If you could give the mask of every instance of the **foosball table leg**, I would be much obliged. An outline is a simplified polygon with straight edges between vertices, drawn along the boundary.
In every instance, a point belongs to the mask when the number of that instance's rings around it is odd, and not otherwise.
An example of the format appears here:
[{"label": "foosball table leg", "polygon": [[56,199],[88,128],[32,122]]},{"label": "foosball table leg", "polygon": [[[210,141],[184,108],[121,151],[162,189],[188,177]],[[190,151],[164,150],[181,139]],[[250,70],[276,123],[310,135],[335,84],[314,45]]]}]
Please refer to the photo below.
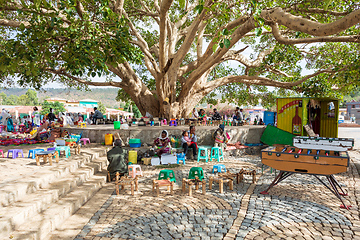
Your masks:
[{"label": "foosball table leg", "polygon": [[256,181],[256,172],[257,171],[253,170],[252,175],[253,179],[252,177],[252,183],[255,183]]},{"label": "foosball table leg", "polygon": [[280,172],[276,177],[272,183],[270,185],[265,191],[259,192],[262,194],[269,194],[268,192],[271,188],[279,183],[283,180],[292,175],[294,173],[281,171]]},{"label": "foosball table leg", "polygon": [[138,176],[136,176],[135,181],[135,191],[138,191]]}]

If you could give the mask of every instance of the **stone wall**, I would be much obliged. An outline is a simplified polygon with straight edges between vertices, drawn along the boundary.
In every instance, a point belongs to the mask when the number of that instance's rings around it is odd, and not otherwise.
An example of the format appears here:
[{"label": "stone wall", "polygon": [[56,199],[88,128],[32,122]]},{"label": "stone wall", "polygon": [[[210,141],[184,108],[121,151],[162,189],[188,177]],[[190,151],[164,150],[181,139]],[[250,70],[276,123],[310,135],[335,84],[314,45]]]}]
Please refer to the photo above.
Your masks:
[{"label": "stone wall", "polygon": [[[99,125],[97,126],[90,126],[87,128],[62,128],[71,133],[78,134],[83,132],[83,137],[91,138],[90,139],[91,142],[102,143],[105,141],[105,134],[112,134],[119,133],[124,142],[127,143],[130,138],[139,138],[143,144],[151,145],[155,139],[159,136],[162,130],[167,130],[169,133],[169,135],[175,135],[180,136],[184,130],[188,130],[188,126],[168,127],[170,126],[154,127],[131,127],[127,129],[116,130],[103,127]],[[241,142],[242,144],[247,143],[260,143],[260,139],[263,132],[265,128],[264,126],[255,126],[251,125],[249,126],[236,126],[230,127],[228,126],[224,129],[230,134],[231,138],[230,143]],[[198,137],[198,145],[213,145],[214,141],[212,137],[213,132],[218,128],[214,126],[196,126],[196,133]]]}]

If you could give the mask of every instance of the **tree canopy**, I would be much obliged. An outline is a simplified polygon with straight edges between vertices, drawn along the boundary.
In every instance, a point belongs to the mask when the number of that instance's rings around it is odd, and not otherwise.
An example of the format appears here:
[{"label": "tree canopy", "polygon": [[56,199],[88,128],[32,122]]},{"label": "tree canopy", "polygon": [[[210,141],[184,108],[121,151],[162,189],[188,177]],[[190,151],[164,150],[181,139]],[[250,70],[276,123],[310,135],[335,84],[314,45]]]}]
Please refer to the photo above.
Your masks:
[{"label": "tree canopy", "polygon": [[38,95],[37,97],[37,92],[31,89],[28,89],[26,93],[22,95],[19,96],[13,95],[8,96],[3,92],[0,93],[0,97],[3,105],[16,105],[31,106],[35,106],[39,104]]},{"label": "tree canopy", "polygon": [[[206,0],[131,0],[35,0],[31,1],[13,0],[0,0],[0,81],[12,85],[15,78],[18,85],[39,88],[45,83],[56,81],[78,88],[88,85],[120,87],[118,99],[133,101],[144,116],[146,110],[154,116],[175,117],[188,115],[194,106],[201,101],[215,102],[215,96],[241,104],[247,102],[256,104],[260,98],[263,104],[271,103],[276,95],[299,94],[307,96],[336,96],[356,90],[359,84],[360,3],[356,1],[268,0],[226,0],[222,1]],[[107,82],[94,81],[95,76],[107,76]],[[268,87],[276,87],[271,92]],[[250,50],[251,54],[244,54]]]},{"label": "tree canopy", "polygon": [[57,102],[49,102],[45,100],[42,104],[42,109],[40,113],[43,115],[50,113],[50,108],[52,108],[54,113],[54,114],[58,115],[60,111],[61,112],[66,112],[66,109],[64,108],[64,104],[56,101]]}]

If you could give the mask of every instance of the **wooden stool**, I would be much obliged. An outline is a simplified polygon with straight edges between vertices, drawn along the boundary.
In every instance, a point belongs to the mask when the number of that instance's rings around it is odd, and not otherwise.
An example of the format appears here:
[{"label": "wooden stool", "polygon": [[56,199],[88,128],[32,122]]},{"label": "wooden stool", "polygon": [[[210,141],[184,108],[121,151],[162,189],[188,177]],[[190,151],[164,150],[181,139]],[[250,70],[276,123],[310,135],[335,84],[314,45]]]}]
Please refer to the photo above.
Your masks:
[{"label": "wooden stool", "polygon": [[80,153],[80,144],[76,144],[75,142],[71,142],[71,143],[67,145],[71,148],[74,148],[75,152],[75,155],[79,155]]},{"label": "wooden stool", "polygon": [[252,175],[252,183],[255,183],[256,181],[256,170],[247,170],[241,169],[238,174],[237,179],[237,183],[243,182],[242,181],[244,177],[242,176],[244,175]]},{"label": "wooden stool", "polygon": [[219,192],[222,193],[223,193],[223,183],[225,183],[229,186],[230,190],[233,190],[233,181],[230,179],[226,179],[225,177],[225,179],[221,177],[210,177],[209,180],[209,188],[211,191],[212,187],[212,183],[215,182],[219,184]]},{"label": "wooden stool", "polygon": [[188,185],[189,191],[189,196],[192,196],[192,185],[195,185],[195,189],[198,190],[199,188],[199,184],[202,184],[202,194],[205,195],[206,193],[206,181],[204,180],[200,181],[198,177],[196,175],[195,179],[187,179],[183,178],[182,185],[182,192],[185,193],[186,189],[186,185]]},{"label": "wooden stool", "polygon": [[225,173],[220,172],[219,171],[218,176],[224,178],[224,179],[228,179],[232,181],[233,181],[236,176],[237,179],[238,173],[225,172]]},{"label": "wooden stool", "polygon": [[52,165],[52,160],[55,155],[56,157],[56,161],[58,164],[59,160],[59,154],[57,152],[51,151],[44,151],[40,154],[41,153],[36,153],[35,155],[37,167],[38,166],[40,165],[40,158],[43,158],[44,165],[47,161],[48,160],[50,165]]},{"label": "wooden stool", "polygon": [[135,191],[138,191],[138,177],[133,178],[126,176],[122,176],[120,179],[120,175],[118,172],[116,173],[115,186],[116,194],[119,195],[119,185],[121,185],[121,189],[124,190],[124,186],[127,185],[131,185],[131,195],[134,196],[134,188],[135,186]]},{"label": "wooden stool", "polygon": [[167,186],[168,192],[170,189],[170,194],[173,195],[173,188],[174,182],[171,182],[169,178],[166,180],[153,180],[153,183],[152,190],[154,193],[156,187],[156,196],[158,197],[160,192],[159,187],[162,186]]}]

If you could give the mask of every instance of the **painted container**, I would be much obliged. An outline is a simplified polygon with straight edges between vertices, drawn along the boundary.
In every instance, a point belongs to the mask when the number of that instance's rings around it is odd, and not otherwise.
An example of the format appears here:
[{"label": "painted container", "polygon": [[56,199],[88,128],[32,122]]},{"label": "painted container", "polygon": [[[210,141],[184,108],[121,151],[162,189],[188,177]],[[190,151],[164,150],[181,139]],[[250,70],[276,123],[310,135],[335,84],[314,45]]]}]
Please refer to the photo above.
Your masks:
[{"label": "painted container", "polygon": [[277,98],[277,126],[278,128],[291,133],[297,136],[307,136],[307,133],[303,127],[308,124],[313,129],[314,133],[319,135],[321,137],[329,137],[331,138],[338,137],[338,123],[339,103],[338,99],[324,98],[292,98]]},{"label": "painted container", "polygon": [[113,134],[105,134],[105,145],[112,145],[113,143]]},{"label": "painted container", "polygon": [[129,151],[129,154],[128,161],[134,164],[137,164],[137,151]]},{"label": "painted container", "polygon": [[114,121],[114,129],[120,129],[121,125],[121,122],[119,121]]}]

